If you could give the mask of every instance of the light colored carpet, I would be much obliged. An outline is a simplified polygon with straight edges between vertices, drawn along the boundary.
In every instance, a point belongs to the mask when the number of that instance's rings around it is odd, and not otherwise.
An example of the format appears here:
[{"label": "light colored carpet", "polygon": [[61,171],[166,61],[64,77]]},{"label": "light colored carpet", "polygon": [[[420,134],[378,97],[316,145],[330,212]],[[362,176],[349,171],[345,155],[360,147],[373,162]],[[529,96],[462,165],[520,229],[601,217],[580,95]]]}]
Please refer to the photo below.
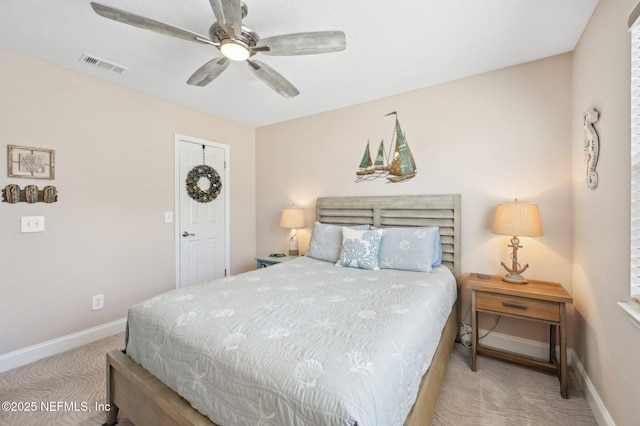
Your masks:
[{"label": "light colored carpet", "polygon": [[569,399],[562,398],[560,394],[560,384],[556,375],[481,355],[478,356],[476,373],[470,370],[470,350],[460,344],[456,344],[450,358],[431,426],[516,426],[520,425],[533,426],[561,425],[566,426],[581,426],[598,425],[571,369],[569,373]]},{"label": "light colored carpet", "polygon": [[[469,350],[461,345],[456,344],[449,362],[444,382],[431,426],[512,425],[543,426],[552,425],[597,425],[583,394],[571,376],[569,387],[570,399],[560,398],[558,379],[554,375],[482,356],[478,360],[478,372],[472,372],[469,367]],[[105,404],[105,353],[114,349],[121,349],[124,345],[124,333],[0,374],[0,402],[5,401],[37,404],[34,412],[14,412],[0,411],[0,425],[15,426],[64,426],[68,425],[99,426],[105,421],[104,413],[95,404]],[[134,426],[122,414],[120,426]]]},{"label": "light colored carpet", "polygon": [[[97,415],[101,407],[95,404],[106,404],[106,352],[124,347],[124,333],[119,334],[39,361],[0,374],[0,402],[15,402],[17,411],[4,411],[4,404],[0,416],[0,425],[23,426],[54,426],[79,425]],[[100,413],[99,422],[87,424],[103,424],[105,416]],[[35,410],[25,412],[26,408]]]}]

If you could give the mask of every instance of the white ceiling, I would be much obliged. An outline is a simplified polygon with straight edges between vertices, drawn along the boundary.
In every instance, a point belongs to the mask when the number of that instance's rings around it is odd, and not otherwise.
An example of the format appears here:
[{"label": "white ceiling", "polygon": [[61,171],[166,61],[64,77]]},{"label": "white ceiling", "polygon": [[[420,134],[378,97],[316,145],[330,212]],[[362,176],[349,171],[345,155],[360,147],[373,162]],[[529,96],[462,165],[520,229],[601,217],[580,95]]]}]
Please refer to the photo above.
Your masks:
[{"label": "white ceiling", "polygon": [[[266,56],[258,53],[255,57],[270,65],[293,83],[302,93],[293,99],[282,98],[249,72],[245,63],[232,63],[220,77],[205,87],[191,87],[185,82],[193,72],[210,59],[221,56],[215,47],[173,38],[106,19],[93,12],[88,0],[4,0],[0,6],[0,47],[150,94],[254,127],[267,125],[413,90],[573,50],[597,4],[596,0],[246,0],[249,12],[243,23],[263,37],[306,31],[341,30],[346,33],[347,47],[344,51],[329,54],[289,57]],[[101,3],[206,35],[214,17],[208,0],[96,0]],[[78,61],[84,53],[127,67],[128,71],[118,74],[91,67]]]}]

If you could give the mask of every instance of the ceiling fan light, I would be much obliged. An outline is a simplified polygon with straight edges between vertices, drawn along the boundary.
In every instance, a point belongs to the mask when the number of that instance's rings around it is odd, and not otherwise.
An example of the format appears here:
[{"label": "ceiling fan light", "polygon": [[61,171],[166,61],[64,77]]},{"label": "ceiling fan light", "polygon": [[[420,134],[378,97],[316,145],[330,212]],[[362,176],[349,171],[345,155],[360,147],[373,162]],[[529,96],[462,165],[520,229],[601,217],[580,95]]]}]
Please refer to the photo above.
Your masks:
[{"label": "ceiling fan light", "polygon": [[220,50],[223,55],[229,59],[235,61],[244,61],[250,57],[250,51],[248,47],[240,42],[231,40],[226,40],[228,41],[223,41],[220,47]]}]

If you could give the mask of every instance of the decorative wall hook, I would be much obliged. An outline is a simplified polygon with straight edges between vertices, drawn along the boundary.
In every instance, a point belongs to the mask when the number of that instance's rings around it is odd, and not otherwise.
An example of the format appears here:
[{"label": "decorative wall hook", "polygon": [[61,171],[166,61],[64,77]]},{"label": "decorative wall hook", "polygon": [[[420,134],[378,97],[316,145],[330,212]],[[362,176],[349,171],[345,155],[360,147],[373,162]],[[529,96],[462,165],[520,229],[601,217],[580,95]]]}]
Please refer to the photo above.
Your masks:
[{"label": "decorative wall hook", "polygon": [[25,187],[24,192],[24,201],[28,203],[36,203],[38,200],[38,187],[35,185],[29,185]]},{"label": "decorative wall hook", "polygon": [[51,203],[57,202],[58,198],[57,188],[51,185],[45,186],[43,190],[39,190],[36,185],[27,185],[22,191],[18,184],[9,184],[2,190],[3,202],[11,203],[12,204],[20,202],[34,203],[38,202]]},{"label": "decorative wall hook", "polygon": [[48,203],[52,203],[57,202],[58,198],[58,192],[56,187],[51,185],[49,185],[44,187],[43,191],[43,202]]},{"label": "decorative wall hook", "polygon": [[3,201],[10,203],[18,203],[20,200],[20,187],[16,184],[11,184],[4,187],[3,193]]}]

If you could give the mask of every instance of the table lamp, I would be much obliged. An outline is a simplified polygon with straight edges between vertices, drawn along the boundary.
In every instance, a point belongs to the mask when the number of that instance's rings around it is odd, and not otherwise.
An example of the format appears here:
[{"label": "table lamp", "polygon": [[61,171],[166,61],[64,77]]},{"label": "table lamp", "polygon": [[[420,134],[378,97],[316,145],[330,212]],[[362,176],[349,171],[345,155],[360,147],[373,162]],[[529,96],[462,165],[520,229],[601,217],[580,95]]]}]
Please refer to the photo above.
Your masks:
[{"label": "table lamp", "polygon": [[493,234],[512,236],[509,247],[513,248],[511,255],[512,265],[510,269],[503,261],[501,265],[506,269],[507,273],[502,279],[504,281],[516,284],[525,284],[528,282],[521,274],[529,267],[529,263],[521,267],[517,258],[517,250],[522,247],[517,236],[539,236],[543,235],[539,212],[537,204],[519,203],[516,198],[513,204],[497,204],[492,230]]},{"label": "table lamp", "polygon": [[284,228],[291,228],[289,243],[289,256],[295,256],[299,255],[297,235],[296,234],[296,228],[302,228],[305,226],[303,209],[292,207],[288,208],[283,208],[280,222],[280,226]]}]

